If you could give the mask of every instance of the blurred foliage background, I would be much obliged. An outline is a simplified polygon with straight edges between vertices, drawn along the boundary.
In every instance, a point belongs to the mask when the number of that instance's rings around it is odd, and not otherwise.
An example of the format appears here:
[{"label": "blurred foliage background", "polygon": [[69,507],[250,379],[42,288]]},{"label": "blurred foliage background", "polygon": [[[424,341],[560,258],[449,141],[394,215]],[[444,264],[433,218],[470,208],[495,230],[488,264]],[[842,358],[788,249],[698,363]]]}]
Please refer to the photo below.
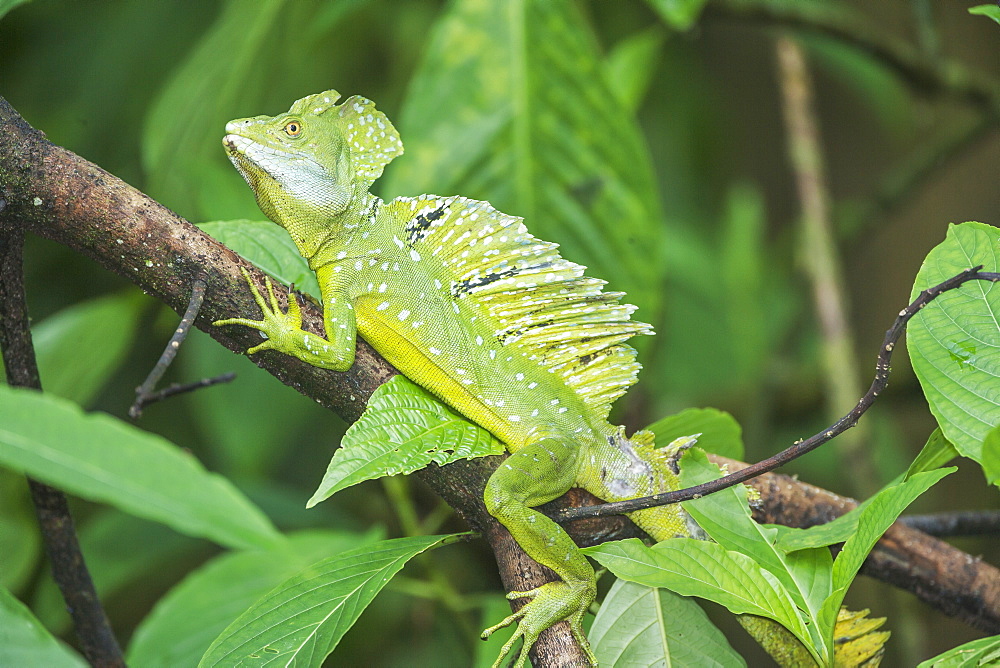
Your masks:
[{"label": "blurred foliage background", "polygon": [[[881,336],[905,302],[922,257],[943,238],[947,223],[974,220],[1000,225],[998,26],[961,3],[920,0],[817,2],[730,0],[724,2],[485,0],[223,0],[184,2],[35,0],[15,7],[0,22],[0,94],[48,137],[131,183],[193,222],[261,217],[251,193],[224,157],[219,140],[229,118],[282,112],[298,97],[331,88],[372,98],[399,128],[406,150],[375,187],[380,195],[464,194],[526,218],[528,227],[628,295],[659,335],[638,343],[645,372],[618,409],[618,418],[633,429],[688,406],[712,406],[729,411],[742,423],[749,461],[762,458],[832,422],[867,387]],[[189,338],[166,381],[187,381],[235,369],[239,380],[149,408],[139,425],[163,434],[233,480],[286,529],[328,527],[399,534],[414,515],[457,530],[436,498],[413,481],[364,484],[308,512],[303,509],[345,427],[339,420],[199,334]],[[120,417],[176,324],[176,315],[141,295],[128,282],[49,242],[32,238],[26,252],[28,291],[46,388]],[[454,591],[446,597],[416,571],[382,595],[332,657],[336,663],[388,666],[467,665],[475,659],[467,631],[479,627],[479,593],[498,590],[492,558],[481,544],[436,552],[437,569],[452,575]],[[76,508],[84,547],[117,629],[126,640],[157,598],[216,548],[109,509],[79,503]],[[862,498],[903,470],[934,426],[904,355],[896,355],[891,386],[846,446],[830,446],[789,467],[808,482]],[[834,253],[820,259],[804,241],[799,202],[788,154],[774,41],[782,34],[798,39],[810,62],[832,207]],[[67,620],[42,562],[22,480],[0,473],[0,578],[53,628],[65,633]],[[894,635],[886,665],[908,665],[977,635],[881,584],[864,581],[847,602],[888,617]],[[847,346],[834,361],[816,316],[809,267],[831,260],[837,289],[847,305]],[[919,508],[941,510],[998,507],[975,467],[967,467],[922,498]],[[984,101],[915,76],[954,66],[994,94]],[[960,539],[959,547],[998,561],[997,543]],[[899,69],[875,46],[913,57],[914,70]],[[754,658],[739,630],[727,625],[733,643]]]}]

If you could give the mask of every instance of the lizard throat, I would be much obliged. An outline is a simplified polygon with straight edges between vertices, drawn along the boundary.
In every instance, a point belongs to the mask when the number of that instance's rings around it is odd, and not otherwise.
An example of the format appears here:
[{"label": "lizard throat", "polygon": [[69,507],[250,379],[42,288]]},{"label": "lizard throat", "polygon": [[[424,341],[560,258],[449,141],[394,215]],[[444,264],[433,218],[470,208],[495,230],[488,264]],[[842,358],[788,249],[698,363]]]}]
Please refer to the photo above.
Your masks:
[{"label": "lizard throat", "polygon": [[222,140],[231,161],[259,198],[273,199],[273,191],[285,192],[294,199],[330,212],[339,212],[346,206],[350,198],[350,193],[336,182],[323,166],[308,156],[278,149],[259,143],[241,135],[229,134]]}]

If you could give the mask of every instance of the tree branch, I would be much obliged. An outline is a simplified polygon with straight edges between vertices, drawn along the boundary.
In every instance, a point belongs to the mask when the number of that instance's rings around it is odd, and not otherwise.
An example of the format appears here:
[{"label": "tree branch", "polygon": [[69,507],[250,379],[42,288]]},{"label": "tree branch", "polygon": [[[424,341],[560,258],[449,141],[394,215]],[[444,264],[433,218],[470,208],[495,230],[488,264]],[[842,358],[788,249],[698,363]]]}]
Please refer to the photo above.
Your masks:
[{"label": "tree branch", "polygon": [[[203,271],[206,288],[204,306],[194,324],[228,348],[240,354],[258,340],[241,328],[215,328],[210,322],[237,312],[252,312],[256,307],[238,270],[244,265],[261,285],[264,279],[261,273],[183,219],[91,163],[44,140],[43,136],[25,123],[7,103],[0,98],[0,198],[7,200],[9,209],[0,215],[18,215],[31,231],[66,245],[126,278],[179,313],[187,308],[190,284],[198,271]],[[490,457],[438,467],[433,465],[418,474],[473,527],[482,532],[494,549],[506,587],[525,590],[552,579],[551,573],[528,558],[486,511],[482,499],[483,484],[503,458]],[[351,422],[359,417],[372,391],[397,372],[359,339],[356,363],[349,371],[340,373],[323,370],[270,351],[252,357],[256,364]],[[579,543],[605,539],[636,531],[632,524],[618,517],[572,524],[569,529]],[[552,665],[575,655],[565,653],[569,634],[557,626],[543,634],[533,658],[537,666]],[[304,328],[322,333],[322,313],[308,302],[302,306]],[[577,503],[587,494],[578,489],[560,500],[561,504]],[[903,550],[910,562],[922,561],[923,556]],[[1000,594],[992,600],[993,609],[1000,610]],[[287,299],[286,292],[278,288],[279,300]],[[963,613],[975,617],[975,608]]]},{"label": "tree branch", "polygon": [[[92,163],[45,140],[44,135],[28,125],[4,99],[0,98],[0,198],[7,203],[0,216],[16,216],[32,232],[65,245],[127,279],[180,314],[187,309],[191,284],[200,275],[206,285],[204,304],[193,324],[239,355],[260,340],[246,328],[213,328],[212,321],[257,309],[239,269],[244,266],[262,287],[264,274],[181,217]],[[481,531],[494,549],[504,584],[510,589],[527,590],[554,579],[552,574],[527,556],[483,506],[483,485],[501,460],[500,456],[453,463],[445,471],[435,465],[416,474],[477,530]],[[350,422],[360,417],[372,392],[398,372],[359,337],[354,365],[344,373],[326,371],[270,350],[250,358],[255,364]],[[568,656],[584,659],[568,630],[558,625],[543,633],[532,654],[537,667],[555,665]],[[302,305],[303,328],[323,335],[322,312],[309,302]],[[279,301],[287,303],[288,293],[283,287],[274,286]]]}]

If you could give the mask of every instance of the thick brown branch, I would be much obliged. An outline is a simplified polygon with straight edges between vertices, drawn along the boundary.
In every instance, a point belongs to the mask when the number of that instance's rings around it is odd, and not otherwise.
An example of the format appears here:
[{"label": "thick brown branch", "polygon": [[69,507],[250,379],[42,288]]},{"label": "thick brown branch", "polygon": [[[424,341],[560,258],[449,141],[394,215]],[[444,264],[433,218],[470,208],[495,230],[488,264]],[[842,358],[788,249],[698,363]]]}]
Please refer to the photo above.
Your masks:
[{"label": "thick brown branch", "polygon": [[[0,198],[7,204],[0,216],[17,216],[33,232],[67,246],[124,277],[181,314],[187,309],[192,281],[200,275],[206,285],[204,304],[194,324],[231,350],[240,353],[259,342],[259,337],[245,328],[219,328],[210,325],[215,320],[258,311],[239,269],[244,265],[261,287],[265,276],[260,271],[168,209],[97,166],[50,142],[24,121],[8,103],[0,97]],[[482,505],[483,483],[501,459],[496,457],[449,465],[447,472],[434,466],[418,474],[472,526],[482,531],[496,553],[502,577],[509,588],[530,589],[552,579],[551,574],[526,556]],[[268,351],[251,358],[257,365],[351,423],[360,416],[373,390],[398,372],[363,341],[359,339],[354,367],[343,374],[316,368],[289,357]],[[567,641],[579,653],[567,630],[554,628],[544,633],[536,645],[537,667],[566,658]],[[303,327],[322,334],[322,313],[310,303],[302,305]],[[279,300],[287,301],[287,291],[276,287]]]},{"label": "thick brown branch", "polygon": [[[252,334],[236,328],[213,328],[210,322],[237,313],[253,313],[256,307],[237,269],[244,264],[238,257],[165,208],[85,160],[51,144],[29,126],[4,101],[0,100],[0,196],[36,233],[65,244],[127,278],[180,313],[186,308],[192,279],[201,269],[207,284],[204,306],[195,324],[233,351],[241,352],[255,342]],[[551,575],[524,555],[483,507],[482,491],[485,480],[501,459],[496,457],[425,469],[419,476],[488,538],[498,557],[502,576],[508,588],[527,589],[551,579]],[[255,363],[351,422],[359,417],[371,392],[396,371],[360,340],[356,365],[346,373],[324,371],[278,354],[266,353],[254,356]],[[592,542],[595,535],[603,539],[636,530],[619,517],[571,525],[571,531],[579,542]],[[567,658],[561,647],[567,635],[555,627],[537,644],[539,665]],[[308,303],[303,306],[304,327],[322,332],[321,313]],[[561,503],[575,503],[586,494],[578,491]],[[255,279],[262,283],[263,275],[248,266]],[[966,608],[962,614],[971,619],[977,612]],[[1000,601],[992,599],[992,610],[1000,610]],[[924,560],[914,551],[906,559]]]}]

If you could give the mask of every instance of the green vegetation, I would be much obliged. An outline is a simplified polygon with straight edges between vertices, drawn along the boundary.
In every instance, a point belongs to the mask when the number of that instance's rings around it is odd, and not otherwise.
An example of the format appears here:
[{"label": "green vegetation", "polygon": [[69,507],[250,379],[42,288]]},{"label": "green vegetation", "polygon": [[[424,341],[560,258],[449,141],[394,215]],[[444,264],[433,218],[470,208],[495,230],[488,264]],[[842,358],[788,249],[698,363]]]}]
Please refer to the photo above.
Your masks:
[{"label": "green vegetation", "polygon": [[[396,123],[407,149],[380,181],[380,195],[459,194],[489,201],[621,291],[658,333],[637,342],[644,371],[615,411],[620,423],[656,431],[660,444],[697,431],[706,450],[755,462],[820,429],[852,406],[834,402],[827,363],[841,354],[859,362],[864,386],[881,336],[908,298],[976,263],[1000,271],[995,143],[980,142],[1000,119],[996,8],[896,2],[856,15],[845,3],[768,0],[687,1],[283,0],[181,3],[0,1],[0,93],[37,129],[185,216],[286,284],[318,296],[314,278],[280,228],[266,222],[220,146],[225,121],[250,114],[279,112],[300,96],[329,88],[370,97]],[[308,511],[305,504],[363,479],[419,467],[392,446],[375,472],[333,467],[346,424],[197,331],[187,340],[165,381],[187,382],[236,370],[238,380],[152,406],[135,426],[124,421],[131,396],[176,326],[176,316],[133,286],[62,247],[29,237],[24,268],[44,395],[0,385],[0,665],[82,666],[62,603],[48,573],[23,473],[70,493],[84,554],[131,666],[232,665],[226,657],[278,623],[299,635],[268,638],[261,664],[278,655],[290,665],[341,665],[490,665],[505,638],[479,643],[477,633],[508,610],[483,541],[460,542],[448,507],[412,479],[355,484]],[[890,387],[856,432],[861,448],[839,449],[836,441],[782,471],[869,502],[840,521],[807,530],[753,524],[741,488],[686,504],[716,543],[677,538],[650,548],[634,540],[589,549],[613,573],[589,634],[602,665],[648,665],[669,657],[675,665],[759,665],[762,654],[732,620],[672,591],[782,621],[819,661],[829,659],[837,610],[864,557],[887,526],[914,499],[921,510],[996,507],[1000,475],[1000,286],[974,281],[932,302],[909,325],[906,356],[898,351]],[[802,227],[786,151],[771,27],[785,31],[803,46],[813,72],[836,255],[820,258]],[[888,620],[887,665],[952,665],[997,655],[998,641],[858,579],[847,602]],[[424,415],[395,435],[428,462],[491,452],[496,444],[487,433],[437,410],[410,389],[389,386],[376,399],[402,415]],[[847,350],[836,347],[803,265],[823,261],[838,267],[837,296],[851,306]],[[362,450],[386,443],[374,414],[347,433]],[[717,475],[697,452],[682,458],[682,474],[698,482]],[[1000,562],[995,540],[961,539],[960,548]],[[911,33],[883,35],[890,18],[915,26]],[[855,474],[858,452],[874,476]],[[940,468],[960,453],[958,473]],[[835,560],[826,546],[848,541]]]}]

